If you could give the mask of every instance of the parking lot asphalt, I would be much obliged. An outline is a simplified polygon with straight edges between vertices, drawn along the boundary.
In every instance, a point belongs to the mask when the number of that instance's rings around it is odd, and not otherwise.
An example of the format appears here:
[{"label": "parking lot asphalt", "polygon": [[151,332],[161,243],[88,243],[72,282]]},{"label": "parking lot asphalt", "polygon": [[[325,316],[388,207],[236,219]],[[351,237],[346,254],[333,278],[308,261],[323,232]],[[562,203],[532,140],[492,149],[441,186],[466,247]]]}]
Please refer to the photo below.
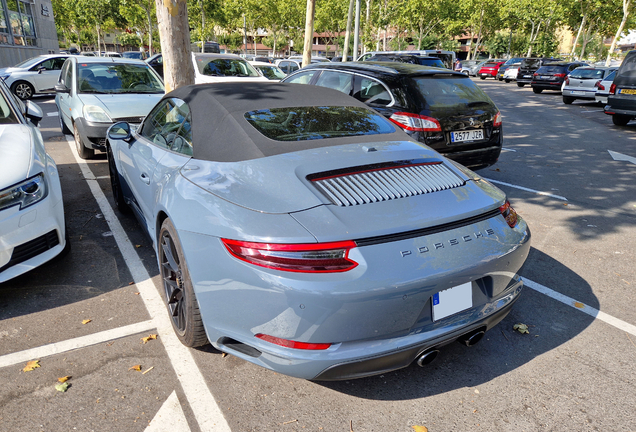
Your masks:
[{"label": "parking lot asphalt", "polygon": [[[414,426],[425,426],[430,431],[537,431],[636,430],[636,313],[634,309],[636,278],[636,162],[636,122],[617,128],[597,104],[584,102],[564,105],[559,94],[547,92],[538,95],[509,83],[475,80],[501,109],[504,124],[504,150],[497,165],[477,172],[503,189],[518,212],[527,220],[533,234],[531,254],[521,273],[526,282],[525,291],[508,316],[471,349],[457,344],[444,347],[437,361],[423,369],[415,366],[376,377],[332,383],[311,382],[283,376],[206,347],[192,350],[175,343],[159,298],[159,279],[154,249],[135,220],[114,210],[105,155],[99,152],[94,160],[78,163],[70,137],[61,136],[53,97],[35,98],[46,115],[40,127],[48,150],[57,162],[61,176],[67,222],[72,245],[70,254],[0,286],[0,431],[296,431],[412,431]],[[66,392],[54,389],[60,377],[71,376]],[[528,325],[530,334],[519,334],[512,327],[519,322]],[[40,360],[38,369],[23,371],[29,360]],[[141,339],[156,334],[158,339]]]}]

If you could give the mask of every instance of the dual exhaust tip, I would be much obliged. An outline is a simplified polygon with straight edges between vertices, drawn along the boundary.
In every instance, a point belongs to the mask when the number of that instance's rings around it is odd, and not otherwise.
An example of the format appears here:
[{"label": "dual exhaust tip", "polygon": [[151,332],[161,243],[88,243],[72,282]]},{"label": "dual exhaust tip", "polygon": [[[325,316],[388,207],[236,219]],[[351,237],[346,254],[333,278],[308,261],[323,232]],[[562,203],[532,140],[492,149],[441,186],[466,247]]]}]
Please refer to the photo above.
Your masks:
[{"label": "dual exhaust tip", "polygon": [[[469,347],[476,345],[480,341],[481,341],[485,334],[485,330],[477,330],[470,333],[460,336],[457,341]],[[424,352],[418,355],[416,362],[418,366],[423,367],[428,365],[432,363],[438,356],[440,352],[439,350],[434,348]]]}]

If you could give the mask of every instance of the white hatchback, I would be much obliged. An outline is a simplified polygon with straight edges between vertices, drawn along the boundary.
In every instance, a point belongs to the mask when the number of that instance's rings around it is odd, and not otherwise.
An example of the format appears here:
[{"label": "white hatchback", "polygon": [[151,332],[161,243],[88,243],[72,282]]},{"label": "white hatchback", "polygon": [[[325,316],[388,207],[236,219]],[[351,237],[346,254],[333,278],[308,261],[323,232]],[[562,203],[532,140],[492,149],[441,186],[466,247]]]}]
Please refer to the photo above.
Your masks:
[{"label": "white hatchback", "polygon": [[58,80],[62,66],[69,55],[42,55],[31,58],[12,67],[0,69],[0,76],[15,95],[24,100],[28,100],[36,94],[54,93],[54,87]]},{"label": "white hatchback", "polygon": [[192,53],[192,57],[194,65],[195,79],[195,84],[238,81],[240,82],[269,81],[263,76],[251,65],[244,59],[236,55],[226,54]]},{"label": "white hatchback", "polygon": [[67,245],[61,187],[57,167],[53,159],[46,151],[41,134],[36,125],[42,119],[42,111],[33,103],[28,100],[25,104],[13,97],[5,83],[0,83],[0,283],[20,275],[52,259],[64,251]]}]

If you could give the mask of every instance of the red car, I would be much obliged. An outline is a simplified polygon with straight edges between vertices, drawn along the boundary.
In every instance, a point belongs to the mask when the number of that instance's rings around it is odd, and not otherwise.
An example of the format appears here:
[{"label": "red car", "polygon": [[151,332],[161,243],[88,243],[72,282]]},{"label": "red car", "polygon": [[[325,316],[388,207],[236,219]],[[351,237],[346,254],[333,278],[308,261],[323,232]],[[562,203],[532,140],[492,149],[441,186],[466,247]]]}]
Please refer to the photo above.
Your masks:
[{"label": "red car", "polygon": [[484,80],[488,77],[496,78],[497,73],[500,67],[505,61],[496,60],[492,60],[484,64],[479,70],[477,74],[480,78],[480,79]]}]

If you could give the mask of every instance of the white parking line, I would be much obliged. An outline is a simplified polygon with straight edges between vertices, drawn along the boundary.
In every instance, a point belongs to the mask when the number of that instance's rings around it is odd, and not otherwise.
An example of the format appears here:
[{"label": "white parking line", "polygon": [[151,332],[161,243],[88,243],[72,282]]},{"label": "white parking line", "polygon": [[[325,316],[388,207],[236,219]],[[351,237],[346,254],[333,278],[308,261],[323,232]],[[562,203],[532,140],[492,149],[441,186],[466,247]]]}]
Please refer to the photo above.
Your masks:
[{"label": "white parking line", "polygon": [[576,300],[530,280],[522,277],[525,286],[550,297],[573,308],[578,310],[617,328],[633,335],[636,336],[636,326],[633,325],[614,317],[601,311]]},{"label": "white parking line", "polygon": [[503,185],[514,188],[526,191],[540,195],[550,197],[564,201],[569,201],[564,197],[552,194],[545,192],[535,190],[516,185],[511,184],[504,182],[486,178],[484,176],[484,179],[490,182]]},{"label": "white parking line", "polygon": [[117,328],[96,333],[80,337],[42,346],[6,355],[0,356],[0,368],[13,365],[31,360],[53,355],[106,342],[112,340],[152,330],[156,327],[153,320],[148,320]]},{"label": "white parking line", "polygon": [[59,116],[59,113],[56,111],[52,112],[47,113],[47,116],[50,117]]},{"label": "white parking line", "polygon": [[[108,224],[147,309],[154,321],[159,335],[201,431],[230,432],[230,429],[193,358],[191,351],[182,345],[174,333],[169,315],[163,301],[136,251],[107,200],[98,183],[94,181],[86,181]],[[85,178],[94,179],[95,177],[87,163],[78,157],[73,138],[67,135],[67,141],[73,155]]]}]

